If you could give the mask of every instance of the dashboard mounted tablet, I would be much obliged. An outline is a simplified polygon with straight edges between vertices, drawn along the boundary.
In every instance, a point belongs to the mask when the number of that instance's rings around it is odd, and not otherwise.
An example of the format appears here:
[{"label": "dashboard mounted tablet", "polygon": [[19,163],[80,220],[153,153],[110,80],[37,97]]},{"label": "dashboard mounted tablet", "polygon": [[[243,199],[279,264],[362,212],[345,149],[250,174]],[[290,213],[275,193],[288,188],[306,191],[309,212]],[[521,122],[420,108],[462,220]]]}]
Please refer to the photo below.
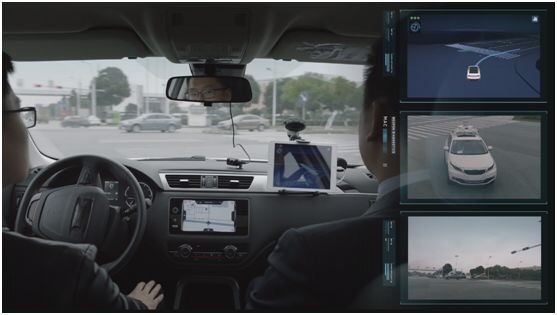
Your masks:
[{"label": "dashboard mounted tablet", "polygon": [[319,192],[330,192],[334,190],[336,186],[336,147],[330,144],[318,144],[301,142],[271,142],[269,146],[269,166],[267,180],[268,189],[274,191],[296,191]]}]

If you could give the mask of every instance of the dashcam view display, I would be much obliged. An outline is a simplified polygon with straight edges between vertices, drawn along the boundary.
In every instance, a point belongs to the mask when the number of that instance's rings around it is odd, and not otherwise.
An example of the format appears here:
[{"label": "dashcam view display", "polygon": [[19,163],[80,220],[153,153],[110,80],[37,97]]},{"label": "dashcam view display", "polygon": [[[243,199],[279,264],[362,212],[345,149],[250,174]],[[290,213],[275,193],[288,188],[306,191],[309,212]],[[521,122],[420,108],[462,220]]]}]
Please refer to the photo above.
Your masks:
[{"label": "dashcam view display", "polygon": [[231,233],[235,232],[235,201],[211,200],[184,200],[182,207],[182,231],[187,232],[227,232]]},{"label": "dashcam view display", "polygon": [[471,200],[537,200],[541,198],[541,141],[542,115],[481,115],[467,116],[445,115],[412,115],[407,115],[407,142],[406,165],[408,182],[406,186],[407,199],[412,200],[460,201]]},{"label": "dashcam view display", "polygon": [[469,300],[541,300],[541,217],[513,217],[447,216],[441,217],[415,216],[408,218],[408,300],[451,300],[456,301]]},{"label": "dashcam view display", "polygon": [[333,147],[329,145],[295,144],[280,143],[273,143],[274,146],[272,186],[276,188],[291,189],[326,190],[331,190],[332,173]]},{"label": "dashcam view display", "polygon": [[519,12],[500,13],[484,12],[463,13],[455,12],[417,12],[410,13],[406,23],[407,53],[407,98],[444,99],[470,99],[509,98],[532,99],[540,98],[540,31],[541,15],[535,11],[530,14]]}]

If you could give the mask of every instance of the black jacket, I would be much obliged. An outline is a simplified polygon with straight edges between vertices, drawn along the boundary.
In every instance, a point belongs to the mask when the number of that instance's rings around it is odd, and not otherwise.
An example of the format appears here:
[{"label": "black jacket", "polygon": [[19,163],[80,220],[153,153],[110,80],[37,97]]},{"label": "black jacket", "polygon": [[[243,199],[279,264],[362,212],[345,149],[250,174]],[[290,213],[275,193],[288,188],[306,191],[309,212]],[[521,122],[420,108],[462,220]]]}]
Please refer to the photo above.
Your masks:
[{"label": "black jacket", "polygon": [[399,213],[399,189],[380,198],[363,216],[287,230],[280,238],[274,250],[268,257],[269,266],[264,275],[255,279],[250,283],[247,293],[246,309],[261,311],[321,310],[328,311],[346,309],[362,289],[370,283],[376,283],[375,288],[389,293],[393,303],[398,304],[397,288],[384,290],[382,286],[383,268],[382,253],[383,219],[394,219],[398,221]]},{"label": "black jacket", "polygon": [[148,309],[143,303],[121,293],[106,271],[94,262],[96,248],[92,245],[79,245],[56,242],[23,236],[13,232],[2,232],[2,247],[3,278],[2,289],[3,295],[2,308],[4,312],[58,312],[135,311]]}]

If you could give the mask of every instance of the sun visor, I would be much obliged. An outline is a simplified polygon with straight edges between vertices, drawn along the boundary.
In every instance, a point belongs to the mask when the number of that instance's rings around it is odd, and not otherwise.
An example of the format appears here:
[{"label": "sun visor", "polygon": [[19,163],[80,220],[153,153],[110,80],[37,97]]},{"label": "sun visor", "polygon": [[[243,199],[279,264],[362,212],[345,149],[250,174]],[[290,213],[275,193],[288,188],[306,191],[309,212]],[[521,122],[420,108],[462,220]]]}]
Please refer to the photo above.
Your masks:
[{"label": "sun visor", "polygon": [[241,10],[214,7],[211,11],[205,8],[190,8],[180,12],[175,10],[168,13],[168,32],[177,63],[200,63],[211,62],[221,64],[240,64],[243,58],[247,47],[249,35],[249,14]]},{"label": "sun visor", "polygon": [[122,29],[114,29],[112,30],[92,30],[74,33],[40,34],[3,34],[2,38],[3,46],[3,50],[9,54],[17,61],[46,61],[69,60],[108,59],[119,59],[127,57],[145,57],[153,55],[134,31]]},{"label": "sun visor", "polygon": [[307,31],[295,31],[284,34],[268,56],[275,59],[292,59],[300,61],[309,62],[337,63],[346,64],[365,64],[374,38],[352,37],[342,36],[327,32]]}]

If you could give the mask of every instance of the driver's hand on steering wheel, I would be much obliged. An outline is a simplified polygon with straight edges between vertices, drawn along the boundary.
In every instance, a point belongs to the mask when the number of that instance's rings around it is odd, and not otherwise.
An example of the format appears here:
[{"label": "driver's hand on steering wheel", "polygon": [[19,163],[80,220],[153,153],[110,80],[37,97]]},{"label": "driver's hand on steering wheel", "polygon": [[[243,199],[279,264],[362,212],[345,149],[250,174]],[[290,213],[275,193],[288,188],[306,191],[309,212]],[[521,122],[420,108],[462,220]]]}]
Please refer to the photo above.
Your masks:
[{"label": "driver's hand on steering wheel", "polygon": [[147,306],[148,310],[155,310],[160,302],[163,300],[164,296],[161,292],[160,296],[159,293],[162,285],[154,283],[156,282],[152,280],[147,283],[141,282],[138,283],[131,293],[127,295],[140,301]]}]

